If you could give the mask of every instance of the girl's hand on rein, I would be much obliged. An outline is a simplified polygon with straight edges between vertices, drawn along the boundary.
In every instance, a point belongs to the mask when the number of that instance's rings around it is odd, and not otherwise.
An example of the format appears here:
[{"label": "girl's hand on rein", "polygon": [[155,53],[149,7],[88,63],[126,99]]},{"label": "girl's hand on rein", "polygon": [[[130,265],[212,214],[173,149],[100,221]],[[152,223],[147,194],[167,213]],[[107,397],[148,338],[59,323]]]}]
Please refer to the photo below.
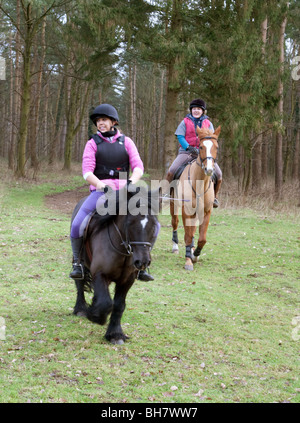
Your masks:
[{"label": "girl's hand on rein", "polygon": [[98,191],[107,192],[107,187],[103,182],[99,181],[97,184],[96,189]]}]

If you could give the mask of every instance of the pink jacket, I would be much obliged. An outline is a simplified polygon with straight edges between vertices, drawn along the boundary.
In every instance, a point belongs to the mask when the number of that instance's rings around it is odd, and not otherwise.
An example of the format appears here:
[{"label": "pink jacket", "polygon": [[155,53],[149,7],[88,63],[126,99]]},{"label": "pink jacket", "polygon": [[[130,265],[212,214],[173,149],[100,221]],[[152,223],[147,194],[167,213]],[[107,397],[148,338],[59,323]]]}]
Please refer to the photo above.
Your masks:
[{"label": "pink jacket", "polygon": [[[93,174],[96,166],[96,158],[97,146],[94,140],[91,138],[87,143],[84,150],[83,154],[82,167],[82,173],[85,180],[89,176],[87,175]],[[124,144],[126,149],[129,156],[129,161],[132,171],[136,168],[141,169],[142,174],[144,171],[144,167],[138,151],[136,146],[130,138],[125,136]],[[127,180],[111,179],[102,180],[105,184],[110,186],[112,189],[116,190],[120,189],[125,186]],[[121,134],[118,130],[117,134],[113,137],[112,142],[116,142]],[[99,131],[98,134],[105,142],[110,142],[108,138],[103,137]],[[89,189],[92,191],[96,189],[92,184]]]}]

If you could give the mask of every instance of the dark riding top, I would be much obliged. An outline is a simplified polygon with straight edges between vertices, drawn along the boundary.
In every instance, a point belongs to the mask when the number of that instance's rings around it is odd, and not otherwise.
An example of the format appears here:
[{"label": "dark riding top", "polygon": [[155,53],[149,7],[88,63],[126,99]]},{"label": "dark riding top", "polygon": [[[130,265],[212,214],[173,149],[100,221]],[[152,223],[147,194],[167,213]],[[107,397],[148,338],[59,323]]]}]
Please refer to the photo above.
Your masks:
[{"label": "dark riding top", "polygon": [[96,159],[96,165],[94,173],[100,180],[107,179],[114,179],[119,178],[119,172],[125,172],[128,174],[130,166],[128,153],[125,147],[125,136],[121,135],[116,142],[112,143],[104,142],[102,138],[98,134],[94,134],[93,138],[97,146]]}]

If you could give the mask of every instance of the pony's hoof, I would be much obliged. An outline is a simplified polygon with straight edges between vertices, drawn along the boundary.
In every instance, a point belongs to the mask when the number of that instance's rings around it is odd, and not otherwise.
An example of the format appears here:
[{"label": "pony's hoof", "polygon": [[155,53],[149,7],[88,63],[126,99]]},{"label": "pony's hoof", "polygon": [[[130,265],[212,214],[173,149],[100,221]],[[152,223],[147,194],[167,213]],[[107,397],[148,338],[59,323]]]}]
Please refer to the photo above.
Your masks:
[{"label": "pony's hoof", "polygon": [[179,253],[179,249],[178,244],[173,241],[172,252],[172,253],[177,254]]},{"label": "pony's hoof", "polygon": [[80,311],[76,313],[76,316],[81,317],[87,317],[87,313],[83,311]]},{"label": "pony's hoof", "polygon": [[107,334],[105,336],[106,340],[110,342],[111,344],[118,345],[123,345],[129,338],[130,337],[124,334],[115,333],[111,335]]},{"label": "pony's hoof", "polygon": [[192,261],[193,263],[197,263],[198,259],[199,258],[193,255],[192,257]]},{"label": "pony's hoof", "polygon": [[185,270],[192,271],[193,271],[193,263],[191,259],[190,258],[186,258],[185,266]]},{"label": "pony's hoof", "polygon": [[122,345],[126,342],[122,339],[112,339],[110,342],[115,345]]},{"label": "pony's hoof", "polygon": [[193,271],[193,265],[185,265],[185,270],[192,271]]}]

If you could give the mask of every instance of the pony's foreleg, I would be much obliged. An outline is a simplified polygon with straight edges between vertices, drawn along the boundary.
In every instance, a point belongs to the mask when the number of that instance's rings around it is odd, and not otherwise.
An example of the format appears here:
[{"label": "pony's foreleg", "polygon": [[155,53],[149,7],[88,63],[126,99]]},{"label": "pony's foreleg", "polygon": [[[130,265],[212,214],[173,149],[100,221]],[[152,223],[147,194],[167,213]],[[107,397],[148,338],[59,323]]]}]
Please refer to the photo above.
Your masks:
[{"label": "pony's foreleg", "polygon": [[197,246],[195,250],[194,251],[194,256],[197,257],[200,255],[201,251],[206,243],[206,236],[210,219],[211,214],[211,210],[206,213],[205,212],[204,218],[202,223],[199,227],[199,236]]},{"label": "pony's foreleg", "polygon": [[178,239],[178,235],[177,230],[173,230],[172,237],[172,253],[178,254],[179,252],[178,241],[179,243]]},{"label": "pony's foreleg", "polygon": [[111,312],[113,307],[113,302],[110,296],[108,286],[109,284],[99,271],[94,277],[94,296],[92,302],[92,304],[88,307],[87,311],[87,315],[88,319],[92,321],[101,325],[105,324],[108,316]]},{"label": "pony's foreleg", "polygon": [[121,319],[126,306],[126,302],[125,302],[128,291],[134,282],[135,278],[135,273],[130,276],[130,277],[125,284],[116,285],[113,305],[113,309],[111,315],[109,325],[106,332],[105,337],[107,340],[115,344],[123,344],[128,337],[124,333],[121,326]]},{"label": "pony's foreleg", "polygon": [[172,237],[172,253],[178,254],[179,250],[178,243],[178,236],[177,232],[178,224],[179,220],[178,215],[175,209],[174,202],[175,201],[171,201],[170,206],[170,210],[172,218],[172,222],[171,220],[173,230]]},{"label": "pony's foreleg", "polygon": [[86,316],[87,314],[87,305],[85,300],[84,289],[84,281],[80,280],[75,280],[75,284],[77,289],[77,295],[76,302],[74,307],[73,314],[77,315],[78,316]]}]

